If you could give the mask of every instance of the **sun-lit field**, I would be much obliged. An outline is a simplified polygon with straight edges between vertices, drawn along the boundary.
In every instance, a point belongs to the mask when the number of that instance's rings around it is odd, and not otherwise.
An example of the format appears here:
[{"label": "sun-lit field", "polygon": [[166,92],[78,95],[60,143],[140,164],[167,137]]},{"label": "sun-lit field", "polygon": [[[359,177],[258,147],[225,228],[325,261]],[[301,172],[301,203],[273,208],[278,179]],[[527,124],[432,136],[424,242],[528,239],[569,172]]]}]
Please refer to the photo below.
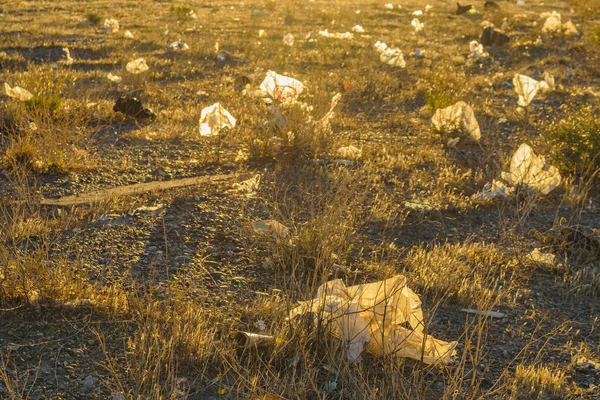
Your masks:
[{"label": "sun-lit field", "polygon": [[600,1],[589,0],[466,1],[420,1],[250,0],[2,1],[0,17],[0,399],[531,399],[600,398]]}]

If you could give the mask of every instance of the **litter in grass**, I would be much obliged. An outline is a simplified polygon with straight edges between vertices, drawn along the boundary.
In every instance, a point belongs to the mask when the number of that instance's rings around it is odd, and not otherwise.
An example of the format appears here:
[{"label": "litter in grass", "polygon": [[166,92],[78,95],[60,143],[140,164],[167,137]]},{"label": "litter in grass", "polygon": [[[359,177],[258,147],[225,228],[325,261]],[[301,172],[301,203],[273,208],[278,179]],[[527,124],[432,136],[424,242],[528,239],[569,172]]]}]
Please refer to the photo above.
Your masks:
[{"label": "litter in grass", "polygon": [[107,78],[108,79],[113,82],[118,83],[120,83],[122,81],[122,77],[121,77],[117,75],[111,74],[113,73],[108,73]]},{"label": "litter in grass", "polygon": [[219,135],[223,128],[232,128],[236,126],[236,119],[225,109],[224,109],[220,103],[216,103],[203,109],[201,115],[199,123],[200,125],[200,134],[203,136],[210,136]]},{"label": "litter in grass", "polygon": [[448,342],[436,339],[424,332],[424,321],[420,298],[407,285],[405,276],[398,275],[389,279],[372,283],[347,287],[341,279],[333,280],[320,286],[314,299],[302,302],[290,312],[289,318],[293,320],[298,315],[311,315],[316,323],[327,324],[332,328],[332,332],[345,343],[349,362],[358,362],[364,349],[376,355],[392,355],[420,360],[427,364],[448,363],[452,360],[457,342]]},{"label": "litter in grass", "polygon": [[27,90],[18,86],[12,87],[7,83],[5,83],[5,91],[6,95],[12,98],[22,101],[28,101],[32,99],[34,97],[32,93],[31,93]]},{"label": "litter in grass", "polygon": [[288,45],[289,46],[293,46],[295,40],[294,36],[290,33],[289,33],[285,35],[283,39],[284,44]]},{"label": "litter in grass", "polygon": [[522,144],[513,155],[510,165],[509,172],[502,172],[501,177],[512,186],[523,185],[536,192],[546,195],[560,185],[561,181],[561,176],[557,168],[546,164],[545,158],[535,154],[530,146],[526,144]]},{"label": "litter in grass", "polygon": [[337,153],[339,156],[345,159],[357,160],[358,159],[362,156],[362,151],[356,147],[352,145],[338,148]]},{"label": "litter in grass", "polygon": [[293,78],[282,75],[280,75],[273,71],[268,71],[265,78],[261,84],[260,89],[273,99],[285,103],[293,103],[304,89],[304,85],[299,81]]},{"label": "litter in grass", "polygon": [[358,25],[355,25],[352,29],[353,32],[360,33],[365,33],[365,31],[362,26]]},{"label": "litter in grass", "polygon": [[527,255],[526,260],[534,264],[545,267],[556,267],[562,265],[558,261],[556,256],[554,254],[542,252],[539,248],[535,248]]},{"label": "litter in grass", "polygon": [[146,62],[145,58],[138,58],[126,64],[126,71],[132,74],[139,74],[145,72],[149,70],[149,68]]},{"label": "litter in grass", "polygon": [[63,61],[62,59],[60,64],[69,66],[73,64],[74,62],[73,58],[71,56],[70,50],[66,47],[65,47],[61,50],[63,50],[65,54],[65,58]]},{"label": "litter in grass", "polygon": [[530,77],[520,74],[516,74],[513,79],[513,83],[514,89],[518,96],[518,105],[522,107],[527,107],[535,97],[537,93],[540,88],[540,83],[536,80]]},{"label": "litter in grass", "polygon": [[480,40],[481,44],[486,47],[495,46],[502,46],[510,41],[510,38],[505,34],[495,29],[491,26],[487,26],[483,31]]},{"label": "litter in grass", "polygon": [[249,223],[250,228],[256,233],[261,234],[267,234],[277,239],[283,239],[289,236],[290,231],[287,227],[275,220],[262,220]]},{"label": "litter in grass", "polygon": [[177,41],[170,44],[169,45],[169,50],[172,52],[179,52],[184,51],[189,49],[189,47],[186,43],[182,43],[182,42]]},{"label": "litter in grass", "polygon": [[472,108],[467,103],[460,101],[453,105],[442,109],[437,110],[432,118],[432,122],[436,130],[443,132],[459,131],[463,135],[475,141],[479,141],[481,137],[481,132],[479,124],[476,119]]},{"label": "litter in grass", "polygon": [[480,315],[485,317],[489,317],[497,319],[502,319],[506,317],[506,315],[502,313],[491,311],[483,311],[472,309],[462,309],[459,311],[464,312],[470,314]]},{"label": "litter in grass", "polygon": [[131,31],[127,30],[124,33],[124,38],[127,39],[131,40],[134,39],[134,36]]},{"label": "litter in grass", "polygon": [[148,119],[153,120],[157,117],[155,113],[150,109],[143,107],[142,103],[138,98],[132,97],[123,96],[118,99],[113,107],[113,111],[122,113],[128,116],[138,119]]},{"label": "litter in grass", "polygon": [[112,19],[105,19],[103,24],[103,28],[99,31],[102,33],[115,33],[119,31],[119,24],[118,20],[114,19],[110,18]]},{"label": "litter in grass", "polygon": [[476,41],[471,41],[469,45],[470,47],[470,57],[476,60],[483,58],[489,57],[489,54],[484,50],[483,45]]},{"label": "litter in grass", "polygon": [[411,24],[414,28],[416,33],[423,31],[424,27],[424,23],[420,22],[418,18],[414,18],[411,22]]},{"label": "litter in grass", "polygon": [[319,31],[319,35],[323,36],[323,37],[339,39],[353,39],[354,35],[350,32],[340,33],[330,33],[326,28],[325,30]]},{"label": "litter in grass", "polygon": [[550,12],[552,13],[543,13],[539,16],[546,19],[542,28],[542,32],[554,36],[560,36],[569,37],[579,35],[579,33],[576,28],[572,21],[562,22],[561,14],[555,11]]},{"label": "litter in grass", "polygon": [[380,55],[380,61],[386,64],[402,68],[406,68],[406,62],[404,58],[403,54],[401,50],[396,48],[386,48]]}]

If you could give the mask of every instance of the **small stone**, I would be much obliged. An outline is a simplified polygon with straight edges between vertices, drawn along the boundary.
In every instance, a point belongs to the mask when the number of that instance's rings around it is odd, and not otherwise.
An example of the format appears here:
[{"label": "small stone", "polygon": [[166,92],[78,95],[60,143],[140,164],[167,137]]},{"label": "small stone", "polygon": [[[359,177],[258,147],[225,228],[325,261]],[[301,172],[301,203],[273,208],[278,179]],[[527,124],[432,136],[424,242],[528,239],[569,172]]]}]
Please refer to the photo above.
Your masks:
[{"label": "small stone", "polygon": [[181,264],[188,263],[191,261],[191,257],[186,255],[182,255],[181,256],[177,256],[174,260],[176,264]]}]

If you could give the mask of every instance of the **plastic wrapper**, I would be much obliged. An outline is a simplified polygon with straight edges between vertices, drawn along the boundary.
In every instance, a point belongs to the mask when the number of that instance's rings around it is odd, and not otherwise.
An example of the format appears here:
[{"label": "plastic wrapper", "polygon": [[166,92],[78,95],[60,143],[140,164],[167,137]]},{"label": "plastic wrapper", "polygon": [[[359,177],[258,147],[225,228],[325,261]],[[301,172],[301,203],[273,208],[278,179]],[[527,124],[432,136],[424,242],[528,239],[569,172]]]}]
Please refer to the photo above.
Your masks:
[{"label": "plastic wrapper", "polygon": [[283,103],[287,103],[294,102],[304,89],[304,85],[298,80],[283,75],[279,75],[273,71],[268,71],[266,76],[259,88],[272,98],[280,101]]},{"label": "plastic wrapper", "polygon": [[21,101],[28,101],[32,99],[34,97],[32,93],[31,93],[27,90],[18,86],[12,87],[7,83],[5,83],[5,92],[7,96],[14,98]]},{"label": "plastic wrapper", "polygon": [[472,108],[467,103],[460,101],[453,105],[442,109],[437,110],[432,118],[432,122],[435,128],[439,131],[459,131],[464,135],[475,141],[479,141],[481,137],[481,132],[479,124],[476,119]]},{"label": "plastic wrapper", "polygon": [[522,144],[512,156],[509,172],[502,172],[501,177],[511,185],[515,186],[520,185],[524,185],[534,191],[546,195],[560,185],[561,181],[561,176],[557,168],[546,164],[544,157],[536,155],[528,144]]},{"label": "plastic wrapper", "polygon": [[145,58],[138,58],[126,64],[126,71],[132,74],[139,74],[145,72],[149,70],[149,68],[146,62]]},{"label": "plastic wrapper", "polygon": [[406,68],[406,62],[404,58],[403,54],[401,50],[396,48],[387,48],[381,52],[380,57],[380,61],[384,63],[392,66],[396,66],[402,68]]},{"label": "plastic wrapper", "polygon": [[436,339],[424,333],[424,324],[420,298],[407,286],[405,276],[398,275],[389,279],[372,283],[347,287],[339,278],[319,286],[315,299],[301,303],[290,312],[290,320],[296,316],[310,314],[318,322],[329,324],[333,334],[343,340],[346,345],[349,362],[359,361],[363,350],[379,355],[392,355],[420,360],[427,364],[446,363],[451,361],[457,342],[448,342]]},{"label": "plastic wrapper", "polygon": [[236,124],[236,120],[228,111],[224,109],[220,103],[216,103],[211,106],[204,108],[201,113],[200,124],[200,134],[203,136],[212,136],[220,134],[221,130],[225,128],[233,128]]}]

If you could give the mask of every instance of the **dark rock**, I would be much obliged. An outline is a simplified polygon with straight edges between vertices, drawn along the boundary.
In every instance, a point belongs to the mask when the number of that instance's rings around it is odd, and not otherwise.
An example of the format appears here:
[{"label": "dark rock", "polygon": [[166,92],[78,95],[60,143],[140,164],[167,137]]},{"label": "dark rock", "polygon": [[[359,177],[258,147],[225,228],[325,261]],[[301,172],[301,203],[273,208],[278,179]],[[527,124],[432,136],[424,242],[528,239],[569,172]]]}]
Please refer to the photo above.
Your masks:
[{"label": "dark rock", "polygon": [[500,7],[496,2],[492,1],[486,1],[484,5],[484,6],[486,9],[495,10],[499,10],[500,8]]},{"label": "dark rock", "polygon": [[122,96],[118,99],[113,108],[114,112],[120,112],[128,116],[138,119],[148,119],[153,120],[156,118],[156,114],[151,110],[147,108],[144,108],[141,101],[135,97]]},{"label": "dark rock", "polygon": [[461,15],[465,14],[474,7],[471,6],[473,5],[469,5],[463,6],[459,3],[457,1],[457,6],[456,15]]},{"label": "dark rock", "polygon": [[501,46],[509,42],[510,38],[506,35],[498,31],[491,27],[486,27],[481,36],[480,42],[483,46],[487,47],[494,46]]}]

